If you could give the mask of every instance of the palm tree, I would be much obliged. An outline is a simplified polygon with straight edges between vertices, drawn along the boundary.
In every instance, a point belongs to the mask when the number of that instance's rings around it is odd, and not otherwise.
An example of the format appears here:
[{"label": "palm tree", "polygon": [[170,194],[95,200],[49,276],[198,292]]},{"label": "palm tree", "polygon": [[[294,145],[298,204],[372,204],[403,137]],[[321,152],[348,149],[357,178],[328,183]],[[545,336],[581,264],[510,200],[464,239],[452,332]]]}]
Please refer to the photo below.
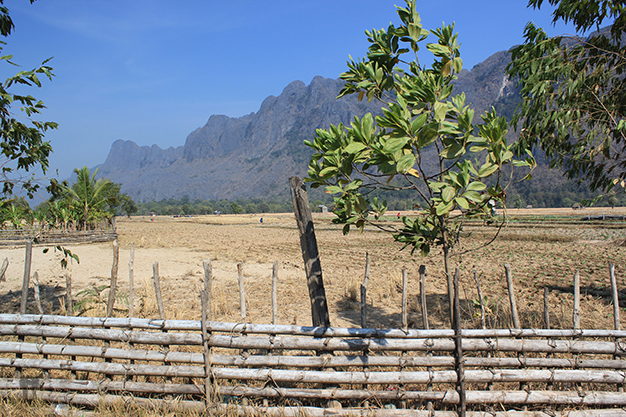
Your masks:
[{"label": "palm tree", "polygon": [[109,192],[114,183],[108,179],[104,178],[96,180],[97,168],[92,175],[86,165],[83,168],[75,168],[73,172],[77,174],[77,181],[70,187],[66,187],[66,194],[70,201],[70,205],[75,211],[79,224],[84,230],[88,229],[90,223],[103,217],[112,215],[107,211]]}]

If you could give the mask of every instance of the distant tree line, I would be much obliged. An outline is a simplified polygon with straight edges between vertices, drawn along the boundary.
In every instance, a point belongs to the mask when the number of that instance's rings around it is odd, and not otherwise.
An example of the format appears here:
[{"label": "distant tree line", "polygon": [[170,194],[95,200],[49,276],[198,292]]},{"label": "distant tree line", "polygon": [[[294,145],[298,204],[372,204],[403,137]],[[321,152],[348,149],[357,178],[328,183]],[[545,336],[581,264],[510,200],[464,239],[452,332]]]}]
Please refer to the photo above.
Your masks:
[{"label": "distant tree line", "polygon": [[161,215],[179,215],[183,216],[194,215],[203,215],[220,213],[225,214],[266,213],[278,213],[291,212],[292,208],[291,201],[280,201],[257,199],[239,199],[232,201],[224,199],[220,200],[203,200],[199,199],[191,200],[188,196],[184,196],[180,199],[171,198],[143,203],[137,203],[137,215],[148,215],[152,214]]}]

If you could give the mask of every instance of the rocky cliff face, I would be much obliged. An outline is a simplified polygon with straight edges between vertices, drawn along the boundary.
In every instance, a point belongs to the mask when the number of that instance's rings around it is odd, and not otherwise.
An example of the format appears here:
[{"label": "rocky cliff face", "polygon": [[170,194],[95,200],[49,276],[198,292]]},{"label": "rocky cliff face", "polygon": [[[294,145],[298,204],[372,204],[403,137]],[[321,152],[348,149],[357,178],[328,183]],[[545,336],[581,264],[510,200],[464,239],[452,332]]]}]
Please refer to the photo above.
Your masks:
[{"label": "rocky cliff face", "polygon": [[278,97],[271,96],[264,100],[258,112],[238,118],[216,115],[211,116],[206,124],[188,135],[185,146],[163,150],[156,146],[140,147],[130,141],[115,141],[106,162],[100,167],[99,175],[123,184],[122,190],[138,201],[148,201],[166,198],[180,198],[185,195],[192,199],[229,199],[259,197],[286,198],[289,194],[287,183],[291,175],[305,176],[311,152],[302,142],[306,139],[311,139],[318,128],[328,128],[331,124],[348,123],[357,115],[361,116],[367,112],[380,113],[380,104],[360,102],[353,96],[336,99],[343,81],[315,77],[309,86],[300,81],[295,81],[288,85]]},{"label": "rocky cliff face", "polygon": [[[303,144],[304,140],[313,138],[316,129],[340,123],[349,124],[355,116],[362,117],[366,112],[380,113],[380,103],[358,102],[356,95],[335,99],[344,83],[340,80],[315,77],[308,86],[300,81],[291,82],[278,97],[271,96],[264,100],[258,112],[238,118],[216,115],[211,116],[205,125],[190,133],[184,146],[164,150],[155,145],[140,147],[131,141],[115,141],[106,161],[100,167],[99,175],[123,184],[122,190],[139,202],[187,196],[192,199],[228,199],[262,197],[288,198],[288,178],[294,175],[305,176],[312,151]],[[504,75],[504,69],[509,59],[508,52],[499,52],[471,70],[461,73],[455,85],[455,94],[466,92],[466,102],[475,108],[477,116],[494,103],[514,93],[512,85]]]}]

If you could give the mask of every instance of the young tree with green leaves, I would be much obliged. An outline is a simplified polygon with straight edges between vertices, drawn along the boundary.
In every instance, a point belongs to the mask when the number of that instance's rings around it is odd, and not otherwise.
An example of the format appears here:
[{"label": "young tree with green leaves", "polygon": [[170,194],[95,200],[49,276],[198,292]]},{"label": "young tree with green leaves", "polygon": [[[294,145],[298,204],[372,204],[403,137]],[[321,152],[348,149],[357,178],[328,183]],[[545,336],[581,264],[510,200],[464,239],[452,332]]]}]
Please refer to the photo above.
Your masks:
[{"label": "young tree with green leaves", "polygon": [[[50,129],[55,129],[58,125],[53,122],[42,122],[32,118],[37,115],[45,108],[43,102],[30,95],[16,94],[13,90],[16,85],[41,87],[40,75],[51,80],[53,76],[52,68],[47,65],[49,58],[35,69],[17,72],[14,76],[7,78],[0,86],[0,182],[2,186],[0,193],[0,200],[10,199],[16,186],[21,189],[31,198],[39,186],[31,171],[40,169],[44,174],[49,167],[48,158],[52,149],[50,143],[44,140],[44,134]],[[13,31],[14,25],[7,8],[3,5],[4,1],[0,0],[0,36],[7,37]],[[18,66],[11,61],[12,55],[0,56],[0,60],[9,65]],[[6,43],[0,40],[0,52]]]},{"label": "young tree with green leaves", "polygon": [[[534,167],[534,160],[529,152],[524,160],[514,160],[513,147],[506,142],[507,123],[492,110],[482,116],[482,124],[473,125],[474,113],[466,104],[464,94],[453,96],[453,81],[462,68],[457,36],[450,25],[429,31],[422,27],[415,3],[410,1],[405,8],[397,7],[402,25],[366,32],[370,46],[366,58],[348,62],[348,71],[340,76],[346,83],[339,96],[356,93],[360,99],[379,99],[386,105],[381,116],[366,115],[353,121],[350,126],[340,125],[317,131],[314,140],[304,142],[315,150],[310,163],[307,181],[314,187],[325,186],[327,192],[335,195],[335,223],[345,224],[343,231],[347,234],[352,226],[362,231],[366,223],[391,233],[395,240],[425,256],[437,245],[442,249],[450,299],[452,304],[452,273],[450,256],[458,240],[463,221],[468,218],[491,215],[492,203],[504,204],[506,183],[502,169],[512,165]],[[403,216],[401,228],[379,221],[386,210],[386,202],[370,197],[372,190],[410,191],[414,197],[415,216]],[[420,65],[417,53],[429,35],[434,36],[434,41],[425,45],[435,58],[430,67]]]},{"label": "young tree with green leaves", "polygon": [[[509,76],[518,80],[522,98],[522,104],[513,122],[520,132],[518,151],[537,146],[546,153],[552,167],[561,168],[569,178],[587,182],[592,190],[609,190],[616,184],[625,185],[626,177],[626,95],[626,41],[624,34],[626,27],[625,2],[609,0],[549,0],[548,3],[556,7],[553,13],[553,21],[572,22],[580,35],[593,28],[597,31],[590,36],[560,36],[549,38],[543,30],[530,23],[525,28],[525,43],[512,50],[512,61],[508,68]],[[529,0],[529,6],[539,9],[544,0]],[[602,29],[601,25],[613,22],[611,29]]]}]

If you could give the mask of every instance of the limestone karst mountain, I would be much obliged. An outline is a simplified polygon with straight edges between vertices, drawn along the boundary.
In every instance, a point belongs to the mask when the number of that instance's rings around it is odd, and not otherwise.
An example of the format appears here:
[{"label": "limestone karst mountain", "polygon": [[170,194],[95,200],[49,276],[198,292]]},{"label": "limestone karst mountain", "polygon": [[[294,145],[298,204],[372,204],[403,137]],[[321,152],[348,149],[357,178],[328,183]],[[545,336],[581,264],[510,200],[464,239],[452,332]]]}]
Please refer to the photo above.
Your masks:
[{"label": "limestone karst mountain", "polygon": [[[381,104],[376,102],[358,101],[356,95],[336,99],[343,81],[319,77],[315,77],[308,86],[298,80],[289,84],[279,96],[266,98],[257,112],[238,118],[216,115],[211,116],[206,124],[189,134],[183,147],[162,149],[155,145],[141,147],[130,141],[115,141],[105,162],[100,166],[99,175],[123,184],[122,190],[138,201],[142,202],[187,196],[191,199],[228,199],[262,197],[287,198],[289,194],[287,183],[291,175],[305,176],[311,152],[302,142],[306,139],[312,139],[315,129],[341,123],[349,124],[352,119],[368,112],[380,113]],[[516,96],[513,85],[503,73],[510,55],[504,51],[495,54],[469,71],[463,70],[456,83],[455,93],[466,92],[467,103],[472,103],[477,115],[493,105],[504,102]]]}]

